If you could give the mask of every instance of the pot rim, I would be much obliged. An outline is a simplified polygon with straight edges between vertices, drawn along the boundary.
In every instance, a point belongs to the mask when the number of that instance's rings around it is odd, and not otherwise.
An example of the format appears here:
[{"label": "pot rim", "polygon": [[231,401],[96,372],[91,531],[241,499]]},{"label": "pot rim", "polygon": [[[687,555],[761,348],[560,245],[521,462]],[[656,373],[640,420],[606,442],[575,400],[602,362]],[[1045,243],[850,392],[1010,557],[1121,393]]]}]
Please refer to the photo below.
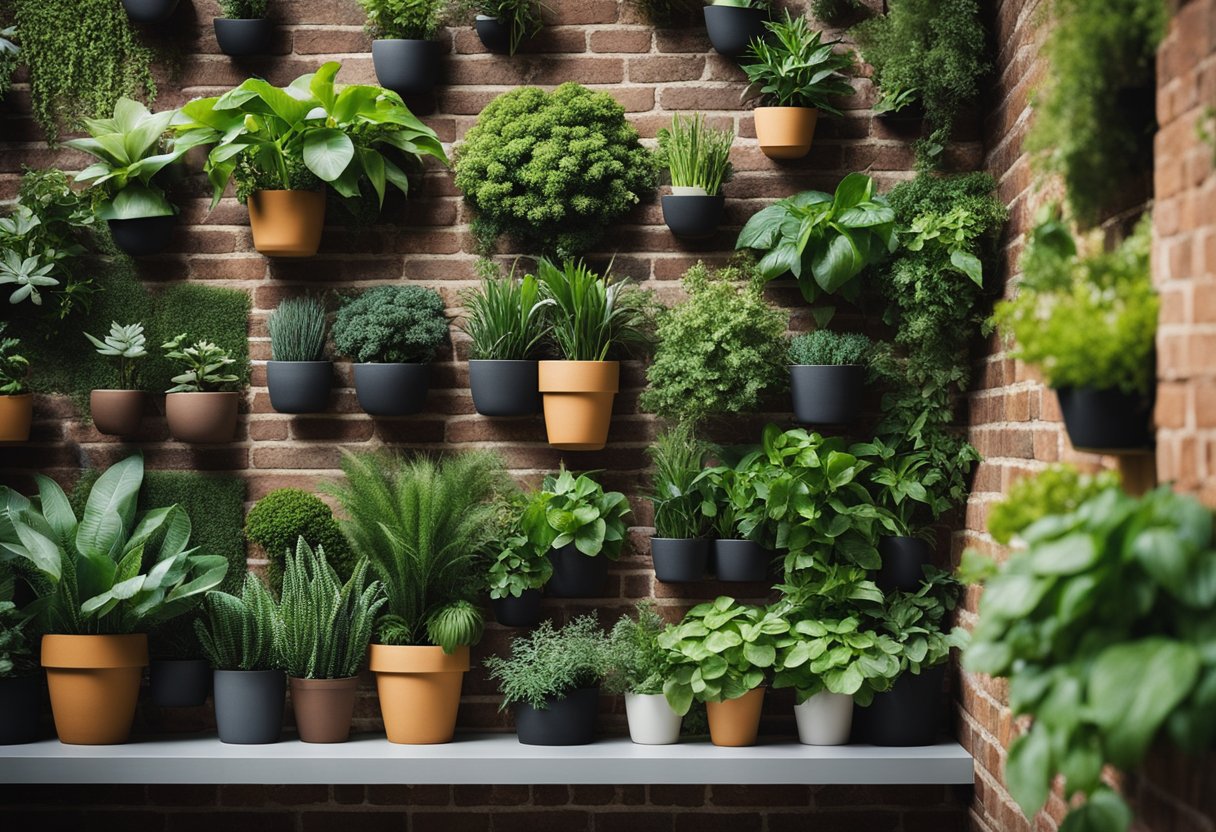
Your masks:
[{"label": "pot rim", "polygon": [[341,690],[357,688],[359,677],[357,676],[344,677],[333,679],[317,679],[289,676],[288,679],[292,687],[298,687],[308,690]]},{"label": "pot rim", "polygon": [[269,364],[313,365],[328,365],[332,366],[334,362],[328,359],[304,361],[286,361],[282,360],[268,359],[266,363]]},{"label": "pot rim", "polygon": [[791,369],[807,367],[811,368],[826,368],[830,367],[835,368],[862,368],[866,365],[851,363],[849,364],[791,364],[787,366]]},{"label": "pot rim", "polygon": [[216,396],[235,397],[241,395],[236,391],[176,391],[178,392],[166,393],[166,397],[179,396]]},{"label": "pot rim", "polygon": [[213,668],[213,672],[217,674],[223,673],[226,674],[274,674],[285,675],[285,671],[277,668],[272,668],[257,670],[247,670],[227,669]]},{"label": "pot rim", "polygon": [[27,393],[15,394],[0,394],[0,398],[9,399],[29,399],[33,397],[33,393],[28,391]]},{"label": "pot rim", "polygon": [[754,112],[765,111],[801,111],[809,113],[818,113],[820,108],[788,105],[786,106],[758,106],[754,108]]},{"label": "pot rim", "polygon": [[269,22],[269,18],[265,17],[247,18],[233,18],[218,16],[213,18],[213,23],[216,21],[226,21],[247,23],[256,22]]},{"label": "pot rim", "polygon": [[441,647],[430,645],[387,645],[374,643],[369,646],[369,669],[375,673],[411,675],[416,674],[463,673],[470,669],[470,648],[466,645],[461,645],[451,654],[444,653]]},{"label": "pot rim", "polygon": [[142,390],[133,390],[118,388],[96,388],[91,390],[91,394],[101,393],[110,394],[126,394],[142,396],[147,395],[147,392]]},{"label": "pot rim", "polygon": [[47,634],[42,637],[40,666],[50,670],[63,669],[111,669],[144,667],[148,665],[147,635],[143,633],[128,634],[81,635],[59,634]]}]

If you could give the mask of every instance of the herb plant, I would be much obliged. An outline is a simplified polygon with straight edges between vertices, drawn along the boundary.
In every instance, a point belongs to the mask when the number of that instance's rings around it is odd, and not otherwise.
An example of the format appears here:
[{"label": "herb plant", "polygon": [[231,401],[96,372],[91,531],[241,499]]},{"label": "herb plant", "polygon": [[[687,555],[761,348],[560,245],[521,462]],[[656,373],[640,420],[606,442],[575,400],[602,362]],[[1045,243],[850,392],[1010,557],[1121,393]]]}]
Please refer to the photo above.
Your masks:
[{"label": "herb plant", "polygon": [[[706,470],[709,492],[702,504],[702,513],[709,519],[715,538],[727,540],[755,539],[752,535],[760,535],[768,528],[753,514],[760,499],[755,490],[756,471],[762,462],[759,451],[747,454],[733,465],[718,465]],[[746,524],[746,533],[742,528]]]},{"label": "herb plant", "polygon": [[143,325],[139,322],[125,326],[112,321],[110,332],[103,341],[96,338],[88,333],[84,333],[86,338],[95,346],[98,354],[114,359],[118,366],[119,390],[137,390],[138,361],[147,357],[146,342]]},{"label": "herb plant", "polygon": [[[39,672],[39,666],[34,654],[32,642],[34,637],[27,630],[30,621],[16,606],[11,600],[0,600],[0,679],[23,677]],[[9,591],[13,587],[10,577],[7,581]]]},{"label": "herb plant", "polygon": [[661,128],[657,135],[660,163],[669,169],[672,186],[701,187],[709,197],[717,195],[723,183],[729,179],[732,171],[730,152],[735,136],[732,128],[717,129],[707,126],[704,114],[696,113],[685,119],[675,114],[669,127]]},{"label": "herb plant", "polygon": [[229,19],[259,19],[266,16],[270,0],[218,0],[223,16]]},{"label": "herb plant", "polygon": [[208,592],[204,599],[202,618],[194,622],[194,628],[202,653],[213,668],[218,670],[257,671],[276,669],[280,664],[281,623],[276,602],[270,592],[256,575],[247,573],[239,596],[221,592]]},{"label": "herb plant", "polygon": [[874,346],[869,338],[861,333],[840,333],[825,329],[817,329],[792,337],[789,347],[789,363],[793,365],[816,365],[823,366],[866,365]]},{"label": "herb plant", "polygon": [[560,358],[570,361],[606,361],[611,357],[649,346],[652,339],[652,318],[649,293],[632,287],[626,279],[614,280],[608,275],[600,276],[581,261],[564,261],[561,266],[542,258],[538,263],[537,278],[550,338]]},{"label": "herb plant", "polygon": [[901,536],[924,536],[930,534],[929,524],[966,497],[966,490],[956,496],[941,487],[947,473],[933,464],[933,456],[927,450],[914,450],[900,438],[892,438],[887,441],[880,437],[857,446],[858,453],[868,458],[869,466],[865,478],[875,504],[888,512],[888,528],[891,533]]},{"label": "herb plant", "polygon": [[523,513],[522,526],[529,540],[541,551],[545,552],[572,544],[579,552],[588,557],[604,556],[614,561],[618,558],[624,546],[627,528],[625,519],[630,512],[627,498],[620,492],[607,492],[587,473],[576,476],[565,469],[564,464],[558,474],[546,476],[540,490],[531,497]]},{"label": "herb plant", "polygon": [[444,23],[446,9],[444,0],[358,0],[367,16],[367,29],[374,39],[401,39],[426,40],[434,38]]},{"label": "herb plant", "polygon": [[990,508],[987,525],[989,532],[998,543],[1008,545],[1014,538],[1045,516],[1071,514],[1091,498],[1104,491],[1119,487],[1120,477],[1117,471],[1104,470],[1094,474],[1081,473],[1074,465],[1062,463],[1050,466],[1037,474],[1019,479],[1008,488],[1002,500]]},{"label": "herb plant", "polygon": [[519,493],[499,497],[494,524],[495,532],[485,548],[487,560],[485,582],[491,598],[497,600],[510,597],[519,598],[526,590],[540,590],[554,573],[552,563],[548,556],[548,530],[543,530],[541,542],[532,541],[522,523],[528,499]]},{"label": "herb plant", "polygon": [[712,448],[710,444],[698,439],[691,424],[682,421],[660,433],[647,451],[654,468],[652,493],[648,496],[654,508],[655,536],[661,538],[688,539],[704,537],[708,530],[708,520],[703,511],[703,504],[712,497],[709,478],[703,463]]},{"label": "herb plant", "polygon": [[470,358],[476,360],[534,360],[540,352],[547,334],[544,306],[540,302],[540,284],[535,276],[527,275],[518,280],[513,274],[505,277],[495,274],[488,274],[483,277],[479,289],[469,289],[461,293],[461,300],[467,312],[458,324],[471,339],[469,350]]},{"label": "herb plant", "polygon": [[456,0],[456,5],[464,17],[480,14],[493,19],[506,26],[509,31],[509,54],[513,56],[525,39],[535,37],[543,27],[542,11],[545,7],[541,0]]},{"label": "herb plant", "polygon": [[433,289],[408,285],[375,286],[344,301],[337,312],[332,331],[336,350],[359,363],[427,363],[433,360],[448,337],[448,323],[442,298]]},{"label": "herb plant", "polygon": [[324,361],[326,332],[326,312],[323,304],[314,297],[284,298],[268,318],[267,327],[271,343],[272,361]]},{"label": "herb plant", "polygon": [[835,48],[838,42],[822,42],[822,32],[812,32],[808,20],[802,16],[791,18],[787,9],[783,20],[766,21],[765,26],[772,37],[753,39],[740,65],[750,82],[744,97],[751,99],[759,98],[764,106],[813,108],[837,115],[841,112],[830,102],[833,97],[852,96],[856,92],[843,74],[854,68],[855,58],[851,51],[837,52]]},{"label": "herb plant", "polygon": [[956,606],[962,587],[958,580],[948,573],[931,567],[925,567],[926,578],[916,592],[897,591],[888,594],[881,608],[871,613],[869,626],[891,638],[901,649],[896,655],[899,661],[900,674],[909,672],[914,675],[947,662],[951,649],[964,647],[967,640],[967,632],[960,629],[948,629],[948,617]]},{"label": "herb plant", "polygon": [[349,578],[354,568],[354,558],[329,505],[312,493],[297,488],[282,488],[273,490],[257,501],[249,511],[244,523],[244,537],[259,548],[268,563],[267,574],[271,589],[278,593],[282,586],[283,566],[287,552],[293,550],[297,541],[302,537],[312,548],[324,550],[328,561],[343,581]]},{"label": "herb plant", "polygon": [[656,27],[663,28],[688,19],[695,15],[699,15],[704,4],[702,0],[630,0],[631,4],[640,11],[647,21]]},{"label": "herb plant", "polygon": [[0,102],[11,88],[13,76],[20,61],[21,50],[18,44],[19,37],[15,26],[6,26],[0,29]]},{"label": "herb plant", "polygon": [[613,694],[659,695],[663,693],[663,686],[669,672],[670,653],[658,644],[665,627],[665,621],[655,608],[653,602],[646,600],[637,603],[635,616],[623,615],[608,634],[606,669],[604,683],[606,690]]},{"label": "herb plant", "polygon": [[222,372],[236,361],[228,352],[210,341],[199,340],[188,346],[183,346],[187,337],[187,333],[182,333],[161,345],[166,358],[184,365],[187,371],[171,377],[174,386],[166,392],[179,393],[211,392],[239,381],[237,374]]},{"label": "herb plant", "polygon": [[545,709],[550,700],[561,700],[574,690],[599,685],[608,669],[608,642],[593,614],[586,614],[575,618],[561,628],[555,628],[551,621],[545,620],[529,633],[512,640],[510,655],[506,658],[495,656],[484,660],[490,678],[497,681],[503,696],[500,711],[516,703],[525,704],[537,709]]},{"label": "herb plant", "polygon": [[17,338],[4,336],[8,322],[0,321],[0,395],[22,395],[28,391],[29,360],[16,351],[20,348],[20,342]]}]

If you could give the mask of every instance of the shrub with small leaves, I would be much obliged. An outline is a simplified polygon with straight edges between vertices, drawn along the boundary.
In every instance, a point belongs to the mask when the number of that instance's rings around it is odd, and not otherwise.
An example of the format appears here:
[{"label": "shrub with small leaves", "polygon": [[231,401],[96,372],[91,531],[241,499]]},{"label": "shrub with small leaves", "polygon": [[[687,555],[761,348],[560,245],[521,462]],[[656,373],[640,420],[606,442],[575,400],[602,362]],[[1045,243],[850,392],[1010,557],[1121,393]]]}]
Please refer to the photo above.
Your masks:
[{"label": "shrub with small leaves", "polygon": [[1009,487],[1003,499],[991,507],[987,524],[989,532],[997,542],[1008,545],[1014,538],[1044,516],[1071,514],[1083,503],[1103,491],[1119,487],[1121,479],[1117,471],[1106,470],[1093,474],[1084,474],[1071,464],[1058,464],[1049,467],[1034,476],[1022,478]]},{"label": "shrub with small leaves", "polygon": [[349,546],[330,507],[317,496],[301,489],[281,488],[270,492],[255,503],[246,518],[244,531],[246,538],[260,548],[268,561],[268,575],[271,587],[277,591],[281,587],[283,565],[286,555],[301,537],[312,546],[323,549],[330,563],[342,579],[349,578],[354,566]]},{"label": "shrub with small leaves", "polygon": [[432,289],[409,285],[391,285],[372,288],[346,300],[339,309],[332,330],[334,342],[339,352],[359,363],[427,363],[434,360],[440,347],[448,338],[448,323],[442,298]]},{"label": "shrub with small leaves", "polygon": [[663,693],[663,686],[669,671],[670,654],[657,642],[667,624],[649,599],[637,603],[635,616],[623,615],[612,628],[608,637],[606,669],[604,683],[608,692],[615,694],[659,695]]},{"label": "shrub with small leaves", "polygon": [[218,0],[224,18],[235,19],[258,19],[266,16],[270,0]]},{"label": "shrub with small leaves", "polygon": [[[34,654],[32,634],[26,629],[29,623],[28,619],[10,600],[1,600],[0,605],[0,679],[19,677],[37,673],[39,666]],[[11,594],[12,580],[0,582],[0,588],[11,591],[3,594]]]},{"label": "shrub with small leaves", "polygon": [[789,349],[789,363],[793,365],[867,365],[873,346],[872,341],[862,333],[841,333],[824,329],[818,329],[810,332],[798,335],[791,339]]},{"label": "shrub with small leaves", "polygon": [[239,596],[217,591],[209,592],[204,599],[202,619],[194,621],[194,630],[203,655],[215,670],[257,671],[274,669],[280,666],[280,624],[276,602],[269,591],[257,576],[247,572]]},{"label": "shrub with small leaves", "polygon": [[550,699],[561,700],[574,690],[599,685],[608,667],[608,642],[594,615],[588,614],[575,618],[559,629],[549,620],[543,621],[529,634],[513,639],[509,657],[492,657],[484,661],[490,678],[498,682],[503,698],[500,710],[504,710],[512,704],[521,703],[543,710]]},{"label": "shrub with small leaves", "polygon": [[358,0],[367,16],[367,29],[374,39],[404,39],[423,40],[433,38],[444,24],[446,0]]}]

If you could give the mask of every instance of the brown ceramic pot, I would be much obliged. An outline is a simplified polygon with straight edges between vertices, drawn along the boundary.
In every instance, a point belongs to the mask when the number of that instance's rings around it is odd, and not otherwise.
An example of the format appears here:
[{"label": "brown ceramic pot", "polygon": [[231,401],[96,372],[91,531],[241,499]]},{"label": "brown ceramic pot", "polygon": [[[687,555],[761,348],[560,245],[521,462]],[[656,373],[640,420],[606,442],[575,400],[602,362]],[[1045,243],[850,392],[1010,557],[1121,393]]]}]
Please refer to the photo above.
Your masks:
[{"label": "brown ceramic pot", "polygon": [[0,395],[0,442],[24,442],[29,440],[32,417],[32,407],[33,397],[31,393],[15,395]]},{"label": "brown ceramic pot", "polygon": [[751,746],[756,742],[765,691],[765,687],[757,687],[737,699],[707,703],[707,712],[712,744],[729,747]]},{"label": "brown ceramic pot", "polygon": [[610,426],[613,401],[618,390],[620,365],[618,361],[539,361],[539,388],[543,396],[543,406],[549,445],[565,450],[598,450],[605,447]]},{"label": "brown ceramic pot", "polygon": [[335,743],[348,741],[359,677],[350,677],[338,679],[305,679],[293,677],[289,679],[292,705],[300,740],[312,743]]},{"label": "brown ceramic pot", "polygon": [[449,655],[437,646],[394,646],[374,644],[370,647],[369,667],[376,675],[377,692],[389,742],[405,744],[433,744],[450,742],[454,736],[463,677],[469,668],[469,648],[463,645]]},{"label": "brown ceramic pot", "polygon": [[801,107],[757,107],[754,112],[755,130],[762,152],[771,159],[798,159],[807,155],[811,147],[818,115],[818,109]]},{"label": "brown ceramic pot", "polygon": [[144,408],[145,392],[136,390],[99,390],[91,391],[90,400],[90,409],[95,428],[103,434],[118,436],[131,436],[138,432],[141,422]]},{"label": "brown ceramic pot", "polygon": [[252,193],[247,201],[255,249],[264,255],[280,257],[307,257],[315,255],[320,245],[325,215],[325,196],[323,192],[296,190],[265,190]]},{"label": "brown ceramic pot", "polygon": [[142,676],[142,668],[148,664],[147,639],[145,634],[125,635],[45,635],[41,644],[41,662],[46,671],[54,721],[60,741],[67,744],[96,745],[121,744],[128,740],[135,712]]},{"label": "brown ceramic pot", "polygon": [[183,392],[167,394],[166,399],[166,416],[170,433],[175,440],[188,443],[211,444],[231,442],[235,435],[239,400],[239,394],[235,392]]}]

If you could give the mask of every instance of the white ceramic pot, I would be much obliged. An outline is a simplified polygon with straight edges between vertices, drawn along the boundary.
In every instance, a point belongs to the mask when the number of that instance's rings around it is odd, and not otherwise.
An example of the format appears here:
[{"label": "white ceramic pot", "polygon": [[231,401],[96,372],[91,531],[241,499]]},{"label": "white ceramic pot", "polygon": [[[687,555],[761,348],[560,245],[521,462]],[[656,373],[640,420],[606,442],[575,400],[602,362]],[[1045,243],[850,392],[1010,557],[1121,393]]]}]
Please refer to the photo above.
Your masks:
[{"label": "white ceramic pot", "polygon": [[794,707],[800,743],[816,745],[839,745],[848,743],[851,728],[853,708],[853,699],[852,695],[837,694],[824,691],[810,697],[803,703]]},{"label": "white ceramic pot", "polygon": [[660,694],[651,695],[625,694],[625,700],[630,737],[634,743],[648,745],[663,745],[676,743],[679,739],[682,717],[671,710],[664,695]]}]

